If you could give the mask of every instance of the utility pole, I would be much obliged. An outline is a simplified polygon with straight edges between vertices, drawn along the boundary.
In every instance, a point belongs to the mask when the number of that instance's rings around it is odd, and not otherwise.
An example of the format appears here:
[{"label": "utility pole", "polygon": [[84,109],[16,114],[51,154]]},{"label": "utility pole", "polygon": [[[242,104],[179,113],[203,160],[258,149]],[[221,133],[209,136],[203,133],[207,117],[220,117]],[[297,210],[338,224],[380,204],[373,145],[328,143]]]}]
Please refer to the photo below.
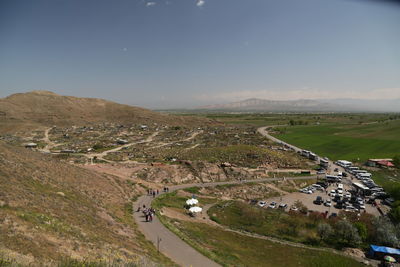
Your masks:
[{"label": "utility pole", "polygon": [[163,240],[158,236],[157,237],[157,249],[158,253],[160,252],[159,245],[160,247],[160,242]]}]

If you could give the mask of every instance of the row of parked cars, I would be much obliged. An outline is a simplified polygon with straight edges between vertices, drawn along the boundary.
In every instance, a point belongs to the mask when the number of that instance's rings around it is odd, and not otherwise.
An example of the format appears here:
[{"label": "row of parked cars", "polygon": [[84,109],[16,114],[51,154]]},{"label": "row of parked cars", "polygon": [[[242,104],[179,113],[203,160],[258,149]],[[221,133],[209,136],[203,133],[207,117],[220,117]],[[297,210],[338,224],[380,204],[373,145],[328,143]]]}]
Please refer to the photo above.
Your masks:
[{"label": "row of parked cars", "polygon": [[273,209],[278,208],[285,209],[287,206],[288,205],[284,203],[280,203],[279,206],[276,202],[272,201],[268,206],[266,201],[259,201],[257,205],[263,208],[264,207],[272,208]]},{"label": "row of parked cars", "polygon": [[372,202],[376,199],[380,199],[384,200],[384,203],[390,205],[392,204],[394,200],[385,192],[383,188],[377,185],[372,178],[372,174],[367,171],[368,170],[363,170],[358,167],[354,166],[348,166],[344,167],[347,172],[351,174],[369,189],[369,201]]},{"label": "row of parked cars", "polygon": [[325,189],[329,186],[326,183],[320,182],[319,183],[313,184],[304,188],[300,189],[299,191],[303,193],[310,194],[314,193],[316,191],[325,191]]}]

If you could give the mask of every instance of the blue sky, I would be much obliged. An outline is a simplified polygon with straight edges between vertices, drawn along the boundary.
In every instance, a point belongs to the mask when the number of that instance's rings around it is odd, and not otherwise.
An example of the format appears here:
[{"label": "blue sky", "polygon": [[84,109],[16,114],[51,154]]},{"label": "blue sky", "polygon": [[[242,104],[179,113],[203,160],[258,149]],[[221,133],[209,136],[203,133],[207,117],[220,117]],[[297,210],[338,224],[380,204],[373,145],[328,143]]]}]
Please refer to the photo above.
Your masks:
[{"label": "blue sky", "polygon": [[65,95],[106,98],[117,102],[153,108],[187,107],[215,103],[222,103],[256,97],[273,99],[324,98],[400,98],[400,6],[396,1],[344,0],[156,0],[149,1],[133,0],[1,0],[0,5],[0,98],[13,93],[35,90],[48,90]]}]

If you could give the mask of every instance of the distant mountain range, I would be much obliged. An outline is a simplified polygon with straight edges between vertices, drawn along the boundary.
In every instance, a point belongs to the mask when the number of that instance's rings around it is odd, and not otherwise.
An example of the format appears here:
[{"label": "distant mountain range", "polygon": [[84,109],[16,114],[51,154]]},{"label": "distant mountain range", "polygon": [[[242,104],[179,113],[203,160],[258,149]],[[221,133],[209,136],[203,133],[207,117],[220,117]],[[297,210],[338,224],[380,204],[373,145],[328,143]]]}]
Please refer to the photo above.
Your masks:
[{"label": "distant mountain range", "polygon": [[252,112],[250,111],[259,112],[400,112],[400,99],[386,100],[375,100],[353,99],[326,99],[312,100],[306,99],[281,101],[277,100],[271,100],[255,98],[251,98],[251,99],[223,104],[209,105],[195,108],[199,110],[210,111],[223,111]]}]

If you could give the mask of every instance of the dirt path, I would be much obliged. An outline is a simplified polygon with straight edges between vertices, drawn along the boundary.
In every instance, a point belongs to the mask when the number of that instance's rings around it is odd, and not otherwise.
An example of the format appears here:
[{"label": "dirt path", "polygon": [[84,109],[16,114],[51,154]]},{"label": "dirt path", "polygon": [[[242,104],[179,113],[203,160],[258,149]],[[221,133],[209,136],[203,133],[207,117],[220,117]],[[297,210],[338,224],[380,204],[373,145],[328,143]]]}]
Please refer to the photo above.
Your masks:
[{"label": "dirt path", "polygon": [[158,148],[169,145],[180,142],[185,142],[189,141],[193,139],[198,135],[202,133],[204,131],[200,131],[198,132],[194,132],[190,137],[183,139],[175,141],[164,143],[146,148],[147,149],[151,149]]},{"label": "dirt path", "polygon": [[139,144],[148,143],[153,141],[154,137],[158,135],[160,133],[157,131],[155,132],[144,140],[123,145],[109,150],[104,151],[100,153],[82,154],[86,157],[91,159],[95,157],[98,159],[103,160],[107,162],[112,162],[103,158],[108,154],[114,152],[116,152],[122,149],[127,148],[134,145]]},{"label": "dirt path", "polygon": [[46,129],[44,133],[44,138],[42,139],[46,144],[46,146],[42,149],[40,150],[43,152],[50,153],[50,149],[58,145],[60,145],[53,142],[49,139],[49,132],[52,128],[53,127]]}]

